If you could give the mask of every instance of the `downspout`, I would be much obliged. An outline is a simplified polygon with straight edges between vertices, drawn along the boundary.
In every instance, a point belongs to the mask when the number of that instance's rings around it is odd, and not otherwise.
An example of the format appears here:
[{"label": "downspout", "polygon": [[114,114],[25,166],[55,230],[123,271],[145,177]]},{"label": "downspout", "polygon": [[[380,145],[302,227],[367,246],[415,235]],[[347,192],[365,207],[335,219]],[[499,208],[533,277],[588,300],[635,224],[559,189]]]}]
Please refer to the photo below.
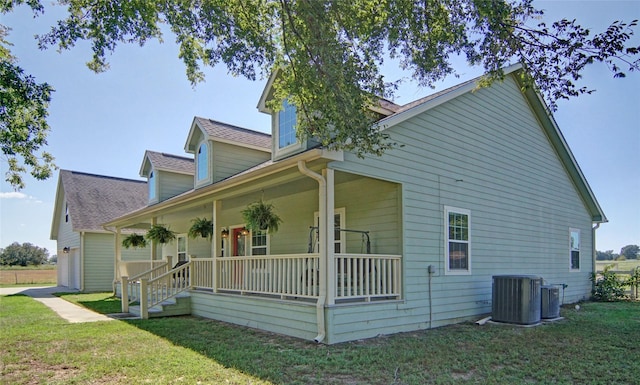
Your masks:
[{"label": "downspout", "polygon": [[[326,278],[326,247],[323,242],[319,242],[320,266],[322,267],[324,263],[324,268],[319,270],[323,273],[320,277],[319,297],[316,306],[318,335],[313,340],[318,343],[323,341],[326,336],[325,320],[324,311],[327,297]],[[326,236],[327,229],[326,222],[326,212],[327,208],[326,199],[326,188],[327,184],[326,180],[323,176],[308,169],[305,162],[301,160],[297,164],[300,172],[304,175],[316,180],[319,184],[319,226],[320,236]]]},{"label": "downspout", "polygon": [[85,268],[85,262],[84,253],[85,249],[84,245],[85,241],[85,232],[80,232],[80,292],[84,292],[85,283],[85,276],[84,272]]},{"label": "downspout", "polygon": [[[595,278],[596,270],[596,258],[597,254],[596,247],[596,230],[600,227],[600,223],[596,223],[592,228],[592,272],[593,273]],[[595,288],[595,279],[592,279],[592,292]]]}]

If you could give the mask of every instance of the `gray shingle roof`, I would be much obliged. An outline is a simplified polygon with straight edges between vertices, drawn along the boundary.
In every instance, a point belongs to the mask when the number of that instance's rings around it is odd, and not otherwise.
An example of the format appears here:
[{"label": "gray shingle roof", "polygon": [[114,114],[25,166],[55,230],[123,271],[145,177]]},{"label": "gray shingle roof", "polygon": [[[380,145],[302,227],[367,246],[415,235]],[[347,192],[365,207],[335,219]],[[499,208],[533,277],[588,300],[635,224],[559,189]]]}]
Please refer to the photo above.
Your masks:
[{"label": "gray shingle roof", "polygon": [[223,139],[229,141],[261,148],[270,149],[271,147],[271,135],[264,133],[208,119],[199,117],[195,117],[196,120],[209,137]]},{"label": "gray shingle roof", "polygon": [[60,176],[66,199],[74,232],[92,230],[103,231],[102,224],[130,212],[146,206],[147,202],[147,182],[141,181],[90,174],[66,170],[60,170]]},{"label": "gray shingle roof", "polygon": [[147,150],[146,154],[154,169],[194,175],[195,171],[194,159],[190,158]]}]

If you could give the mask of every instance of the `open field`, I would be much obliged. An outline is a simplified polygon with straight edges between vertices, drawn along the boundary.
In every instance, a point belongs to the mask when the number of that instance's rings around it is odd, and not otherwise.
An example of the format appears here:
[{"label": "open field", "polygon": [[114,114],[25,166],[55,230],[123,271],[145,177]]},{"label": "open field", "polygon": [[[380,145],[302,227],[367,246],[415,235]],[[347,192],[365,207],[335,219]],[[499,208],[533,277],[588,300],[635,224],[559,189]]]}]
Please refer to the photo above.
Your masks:
[{"label": "open field", "polygon": [[606,266],[613,265],[612,270],[617,271],[625,271],[627,272],[637,267],[640,267],[640,260],[636,259],[636,260],[612,261],[596,261],[596,267],[597,271],[603,271]]},{"label": "open field", "polygon": [[[481,327],[470,323],[328,346],[197,317],[174,317],[157,319],[68,324],[43,305],[28,297],[18,295],[1,297],[0,318],[3,342],[0,358],[2,363],[0,383],[23,384],[274,384],[360,384],[383,385],[450,384],[637,384],[640,371],[640,303],[584,303],[578,312],[572,307],[561,308],[562,321],[531,328],[487,324]],[[89,295],[73,294],[68,299],[94,308],[113,309],[115,300],[107,293]]]},{"label": "open field", "polygon": [[28,267],[23,268],[19,267],[4,268],[0,269],[0,285],[15,285],[38,284],[56,284],[57,280],[57,270],[55,266],[47,265],[48,266]]}]

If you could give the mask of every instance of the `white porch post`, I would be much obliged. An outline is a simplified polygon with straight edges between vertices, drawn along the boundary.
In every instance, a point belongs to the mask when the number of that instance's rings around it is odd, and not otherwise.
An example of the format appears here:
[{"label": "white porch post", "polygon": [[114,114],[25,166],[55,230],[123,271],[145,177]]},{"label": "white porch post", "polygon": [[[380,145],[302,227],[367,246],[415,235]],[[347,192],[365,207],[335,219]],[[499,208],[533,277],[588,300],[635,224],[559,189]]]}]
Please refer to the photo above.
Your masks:
[{"label": "white porch post", "polygon": [[121,281],[120,272],[120,268],[122,259],[121,250],[121,228],[117,227],[115,234],[115,252],[114,275],[113,288],[114,294],[117,292],[116,287],[117,281]]},{"label": "white porch post", "polygon": [[335,302],[336,275],[335,264],[335,249],[334,245],[335,241],[334,221],[335,212],[334,208],[335,204],[334,187],[334,169],[323,169],[322,174],[326,181],[326,217],[325,221],[326,225],[326,233],[320,233],[320,239],[325,239],[326,261],[327,259],[326,274],[327,278],[326,281],[328,297],[327,298],[327,303],[332,306]]},{"label": "white porch post", "polygon": [[[152,240],[151,243],[151,260],[154,261],[158,259],[157,256],[156,241]],[[157,220],[154,216],[151,220],[151,224],[152,226],[157,224]],[[152,263],[152,268],[153,266],[153,261]]]},{"label": "white porch post", "polygon": [[217,293],[217,258],[219,254],[220,250],[220,228],[221,227],[217,226],[218,222],[218,213],[221,209],[221,202],[217,200],[213,200],[212,220],[214,224],[214,231],[212,237],[212,245],[211,250],[213,262],[212,271],[212,289],[214,293]]}]

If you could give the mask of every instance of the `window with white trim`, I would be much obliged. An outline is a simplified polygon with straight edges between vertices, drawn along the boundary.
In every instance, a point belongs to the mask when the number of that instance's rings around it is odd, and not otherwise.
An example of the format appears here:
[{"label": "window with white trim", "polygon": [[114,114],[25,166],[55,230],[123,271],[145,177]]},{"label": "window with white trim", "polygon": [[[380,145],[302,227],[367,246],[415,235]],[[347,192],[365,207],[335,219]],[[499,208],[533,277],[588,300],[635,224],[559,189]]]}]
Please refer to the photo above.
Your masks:
[{"label": "window with white trim", "polygon": [[[345,238],[344,233],[339,230],[346,228],[346,209],[343,207],[334,210],[334,253],[338,254],[341,253],[346,253],[345,246]],[[314,233],[316,234],[313,252],[319,252],[319,233],[317,230]],[[316,228],[319,228],[319,212],[314,212],[314,221]]]},{"label": "window with white trim", "polygon": [[446,273],[451,274],[471,274],[470,229],[470,212],[469,210],[445,206],[444,214],[445,244],[445,257]]},{"label": "window with white trim", "polygon": [[178,235],[177,238],[177,252],[178,262],[183,261],[187,261],[187,239],[185,235]]},{"label": "window with white trim", "polygon": [[297,143],[296,130],[295,128],[296,124],[296,107],[289,103],[287,99],[285,99],[282,104],[282,109],[278,113],[278,148],[281,149]]},{"label": "window with white trim", "polygon": [[156,186],[154,170],[149,173],[148,182],[149,201],[150,200],[154,200],[156,196]]},{"label": "window with white trim", "polygon": [[69,223],[69,212],[68,203],[65,203],[65,222]]},{"label": "window with white trim", "polygon": [[268,255],[268,234],[266,230],[251,231],[251,255]]},{"label": "window with white trim", "polygon": [[206,142],[203,142],[199,147],[197,155],[197,181],[201,181],[208,178],[208,147]]},{"label": "window with white trim", "polygon": [[580,230],[571,228],[570,231],[570,270],[580,270]]}]

